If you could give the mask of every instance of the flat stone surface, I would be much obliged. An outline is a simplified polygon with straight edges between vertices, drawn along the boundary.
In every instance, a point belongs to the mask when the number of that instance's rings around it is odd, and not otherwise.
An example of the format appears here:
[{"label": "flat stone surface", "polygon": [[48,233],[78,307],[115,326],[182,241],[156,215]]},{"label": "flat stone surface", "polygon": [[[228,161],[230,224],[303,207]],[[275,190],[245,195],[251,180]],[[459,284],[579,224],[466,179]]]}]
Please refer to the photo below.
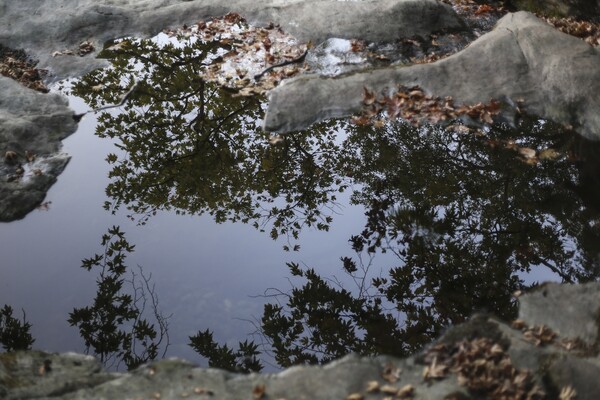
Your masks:
[{"label": "flat stone surface", "polygon": [[66,49],[76,50],[78,44],[85,40],[93,42],[98,50],[106,40],[129,35],[145,37],[155,35],[165,28],[195,23],[200,20],[223,15],[229,12],[236,12],[247,18],[250,23],[264,25],[273,22],[281,25],[285,31],[307,42],[311,40],[316,44],[330,37],[357,38],[374,41],[392,41],[404,36],[426,35],[437,31],[463,29],[464,24],[449,5],[433,0],[369,0],[357,1],[317,0],[310,1],[288,0],[272,0],[260,1],[242,0],[223,2],[211,0],[182,1],[178,0],[103,0],[46,0],[34,3],[0,0],[0,43],[13,48],[25,48],[31,55],[40,60],[40,66],[50,68],[56,79],[81,74],[105,64],[102,60],[95,60],[92,53],[84,57],[70,56],[52,57],[52,53]]},{"label": "flat stone surface", "polygon": [[507,101],[509,105],[523,99],[522,108],[528,113],[569,125],[587,138],[600,139],[600,72],[600,50],[577,38],[564,34],[526,11],[504,16],[492,31],[482,36],[460,52],[434,63],[392,67],[356,73],[336,78],[325,78],[317,76],[302,76],[288,81],[271,91],[269,106],[264,124],[266,131],[285,132],[302,129],[314,122],[333,117],[348,116],[361,110],[364,86],[376,92],[391,91],[400,84],[407,86],[418,85],[431,95],[443,97],[452,96],[457,104],[474,104],[494,99]]},{"label": "flat stone surface", "polygon": [[62,172],[69,160],[69,156],[60,153],[61,140],[76,130],[76,124],[73,118],[73,113],[64,97],[57,94],[43,94],[24,87],[12,79],[0,75],[0,221],[9,221],[22,218],[40,204],[44,199],[47,191],[56,181],[57,176]]},{"label": "flat stone surface", "polygon": [[115,374],[102,371],[101,365],[94,357],[72,353],[59,354],[37,351],[8,353],[0,354],[0,399],[21,399],[57,397],[83,387],[91,387],[115,378]]},{"label": "flat stone surface", "polygon": [[589,345],[597,345],[599,340],[600,300],[600,283],[594,282],[581,285],[548,283],[537,289],[522,296],[520,300],[519,318],[529,325],[545,325],[564,338],[579,338]]},{"label": "flat stone surface", "polygon": [[[393,41],[402,36],[425,35],[442,30],[464,29],[464,24],[450,6],[433,0],[368,0],[353,2],[330,0],[299,1],[295,0],[272,0],[262,1],[242,0],[223,2],[212,0],[181,1],[177,0],[47,0],[32,2],[0,0],[0,44],[13,49],[24,49],[29,56],[39,61],[38,68],[48,69],[50,82],[69,77],[76,77],[109,64],[104,60],[94,58],[107,40],[125,36],[149,37],[168,27],[176,27],[232,12],[240,13],[252,24],[265,25],[273,21],[302,41],[318,43],[330,37],[356,38]],[[61,140],[76,130],[76,126],[65,100],[55,95],[41,95],[24,88],[4,77],[0,77],[0,156],[11,150],[21,155],[21,160],[10,165],[0,162],[0,221],[9,221],[23,217],[43,201],[46,192],[69,160],[65,155],[58,156]],[[43,177],[35,176],[31,179],[14,179],[20,172],[26,150],[45,157],[52,155],[52,161],[36,169],[46,173]],[[85,56],[54,54],[67,50],[76,54],[79,44],[84,41],[92,42],[96,50]]]},{"label": "flat stone surface", "polygon": [[[567,389],[576,391],[577,399],[595,399],[599,390],[597,376],[600,370],[600,361],[593,351],[577,349],[570,351],[560,344],[564,336],[555,337],[551,342],[536,343],[521,330],[517,330],[489,315],[479,313],[465,323],[449,328],[445,334],[421,353],[404,359],[382,356],[370,358],[351,355],[322,366],[296,366],[278,373],[242,375],[209,368],[200,368],[181,359],[168,359],[148,364],[128,373],[107,373],[92,357],[75,354],[54,354],[35,351],[0,353],[0,397],[9,400],[37,398],[71,400],[96,399],[180,399],[184,398],[217,399],[380,399],[407,385],[412,387],[414,399],[440,400],[449,398],[472,399],[487,398],[485,390],[501,387],[504,394],[524,389],[516,376],[532,380],[525,388],[529,391],[534,383],[543,392],[548,399],[558,398],[559,393]],[[575,285],[551,284],[521,297],[522,316],[538,322],[553,324],[557,329],[562,326],[586,326],[595,324],[599,284]],[[495,378],[501,371],[512,371],[495,386],[478,386],[480,391],[470,391],[464,383],[469,382],[477,385]],[[464,362],[478,364],[476,374],[458,376]],[[426,378],[436,363],[431,357],[436,357],[438,366],[453,362],[454,367],[436,371],[435,377]],[[559,296],[563,303],[574,304],[578,309],[556,307]],[[396,371],[397,380],[390,380],[392,375],[385,369]],[[465,351],[456,361],[450,361],[457,353]],[[374,381],[379,389],[367,391]],[[548,318],[548,309],[553,309],[554,315]]]}]

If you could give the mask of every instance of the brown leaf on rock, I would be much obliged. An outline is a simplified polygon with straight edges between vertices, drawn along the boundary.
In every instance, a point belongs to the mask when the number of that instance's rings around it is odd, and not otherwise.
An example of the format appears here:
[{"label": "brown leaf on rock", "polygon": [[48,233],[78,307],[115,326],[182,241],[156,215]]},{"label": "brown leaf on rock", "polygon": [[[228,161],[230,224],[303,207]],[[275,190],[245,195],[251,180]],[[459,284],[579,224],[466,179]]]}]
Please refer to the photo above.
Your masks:
[{"label": "brown leaf on rock", "polygon": [[366,392],[371,393],[378,392],[380,388],[380,385],[378,381],[374,380],[370,381],[368,381],[366,385]]},{"label": "brown leaf on rock", "polygon": [[396,397],[400,399],[409,399],[413,398],[415,390],[414,386],[412,385],[408,384],[400,388],[400,389],[397,394]]},{"label": "brown leaf on rock", "polygon": [[195,389],[194,387],[194,393],[200,395],[205,394],[209,396],[213,396],[214,394],[214,392],[212,390],[200,387],[196,387]]},{"label": "brown leaf on rock", "polygon": [[360,393],[352,393],[346,397],[346,400],[363,400],[364,398],[364,396]]},{"label": "brown leaf on rock", "polygon": [[266,388],[265,384],[258,384],[254,386],[252,393],[252,395],[255,400],[259,400],[264,398],[266,394]]},{"label": "brown leaf on rock", "polygon": [[515,319],[511,324],[511,326],[515,329],[519,330],[523,330],[527,328],[527,323],[526,325],[525,321],[519,319]]},{"label": "brown leaf on rock", "polygon": [[449,369],[447,365],[438,363],[437,358],[438,357],[434,357],[433,360],[429,366],[426,366],[423,372],[423,377],[425,380],[436,379],[442,379],[446,377]]},{"label": "brown leaf on rock", "polygon": [[351,40],[351,51],[354,52],[360,52],[364,50],[365,48],[365,44],[363,41],[354,39],[355,40]]},{"label": "brown leaf on rock", "polygon": [[385,394],[395,395],[398,393],[399,389],[398,387],[391,385],[387,384],[380,387],[380,391]]},{"label": "brown leaf on rock", "polygon": [[84,56],[94,51],[96,49],[90,41],[85,41],[81,43],[80,44],[78,50],[78,55],[80,56]]},{"label": "brown leaf on rock", "polygon": [[363,104],[369,106],[367,105],[372,105],[375,101],[377,96],[376,96],[374,92],[369,90],[365,87],[363,89]]},{"label": "brown leaf on rock", "polygon": [[559,400],[572,400],[576,399],[577,394],[575,390],[572,386],[562,387],[560,394],[559,395]]},{"label": "brown leaf on rock", "polygon": [[[433,354],[433,361],[438,365],[444,364],[452,372],[456,374],[458,383],[476,393],[478,397],[495,400],[524,399],[530,400],[545,399],[545,393],[534,382],[531,374],[524,370],[519,370],[514,367],[504,349],[498,344],[487,338],[479,338],[456,343],[447,349],[441,348],[436,349],[430,348],[427,354]],[[445,361],[439,362],[438,357],[442,357]]]},{"label": "brown leaf on rock", "polygon": [[526,340],[527,340],[538,346],[549,344],[553,343],[554,339],[558,337],[553,331],[544,325],[540,326],[535,326],[531,328],[526,329],[523,334]]},{"label": "brown leaf on rock", "polygon": [[6,151],[4,155],[4,159],[7,163],[11,163],[15,161],[16,160],[18,156],[16,152],[14,151],[8,150],[10,151]]},{"label": "brown leaf on rock", "polygon": [[398,381],[400,378],[402,371],[402,370],[393,364],[389,363],[391,364],[386,364],[383,369],[382,374],[383,379],[390,383],[394,383]]},{"label": "brown leaf on rock", "polygon": [[374,92],[364,87],[363,100],[363,109],[362,116],[372,118],[385,111],[389,119],[401,118],[419,126],[425,123],[433,124],[453,120],[462,115],[467,115],[488,124],[493,124],[493,116],[498,114],[501,108],[499,102],[493,100],[487,104],[479,103],[475,105],[463,105],[458,108],[454,106],[453,99],[448,96],[443,99],[427,95],[419,86],[408,87],[400,86],[394,95],[378,98]]}]

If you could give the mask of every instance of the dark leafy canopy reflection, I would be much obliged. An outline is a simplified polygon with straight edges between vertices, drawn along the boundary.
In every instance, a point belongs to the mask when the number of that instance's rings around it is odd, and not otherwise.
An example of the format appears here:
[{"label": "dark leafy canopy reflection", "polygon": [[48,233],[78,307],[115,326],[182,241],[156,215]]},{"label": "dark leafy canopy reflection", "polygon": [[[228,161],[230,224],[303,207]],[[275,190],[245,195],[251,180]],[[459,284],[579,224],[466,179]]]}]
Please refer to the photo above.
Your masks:
[{"label": "dark leafy canopy reflection", "polygon": [[[381,128],[349,126],[342,146],[336,134],[341,122],[330,122],[287,137],[280,146],[271,146],[258,126],[262,113],[261,99],[240,97],[201,79],[203,69],[218,50],[231,44],[194,42],[182,47],[156,45],[153,41],[126,42],[109,54],[115,68],[93,72],[75,87],[75,93],[85,98],[92,107],[119,102],[120,96],[138,82],[121,115],[102,114],[97,134],[116,139],[125,156],[109,155],[113,167],[107,192],[115,208],[125,204],[135,213],[147,216],[162,208],[191,213],[210,212],[217,221],[239,220],[260,226],[272,220],[272,237],[287,233],[297,236],[303,225],[314,225],[326,230],[331,219],[322,211],[336,202],[335,194],[350,182],[355,188],[352,199],[367,208],[365,230],[349,238],[354,254],[342,257],[342,268],[359,283],[358,290],[340,288],[315,270],[289,263],[290,271],[301,282],[291,292],[276,292],[276,301],[266,305],[259,327],[280,365],[324,362],[352,351],[367,354],[389,353],[399,355],[413,352],[437,336],[446,325],[462,321],[477,310],[485,310],[507,319],[515,317],[516,307],[512,292],[532,286],[522,279],[529,271],[547,269],[566,282],[583,282],[598,279],[600,243],[600,194],[589,188],[598,187],[598,146],[585,143],[548,123],[524,120],[516,131],[498,126],[482,136],[430,128],[415,128],[396,121]],[[258,369],[255,344],[245,342],[239,351],[216,344],[209,331],[202,331],[190,339],[197,351],[213,360],[213,365],[237,370]],[[533,163],[519,159],[518,146],[539,151],[551,149],[560,156]],[[518,144],[506,146],[513,137]]]},{"label": "dark leafy canopy reflection", "polygon": [[159,210],[175,210],[179,213],[211,213],[217,222],[241,220],[262,228],[269,222],[273,239],[282,234],[297,236],[302,225],[327,229],[336,203],[336,193],[344,188],[342,179],[333,174],[338,148],[334,140],[336,122],[322,124],[310,131],[291,136],[280,145],[273,146],[268,143],[269,135],[258,128],[263,112],[262,99],[237,96],[233,92],[201,79],[204,69],[225,50],[230,49],[234,43],[191,41],[184,45],[158,44],[152,40],[122,41],[103,53],[113,62],[113,68],[95,71],[76,84],[73,93],[83,97],[92,108],[119,103],[124,94],[133,88],[121,113],[115,115],[105,112],[100,116],[96,135],[118,139],[118,147],[124,151],[124,156],[109,154],[108,161],[112,166],[111,181],[106,190],[113,202],[107,202],[106,208],[116,208],[124,204],[143,221]]},{"label": "dark leafy canopy reflection", "polygon": [[[516,303],[513,293],[537,285],[523,280],[525,273],[547,269],[564,282],[584,282],[598,279],[600,246],[600,197],[597,188],[600,169],[597,161],[600,147],[564,133],[548,123],[526,121],[520,126],[518,144],[511,142],[514,131],[498,126],[484,137],[435,129],[418,129],[397,122],[384,128],[356,127],[350,130],[340,158],[341,171],[349,171],[361,189],[354,192],[353,201],[367,207],[365,229],[350,239],[354,255],[342,257],[342,269],[356,281],[356,288],[343,288],[334,280],[322,277],[312,268],[303,269],[291,262],[288,267],[299,283],[289,292],[267,292],[276,300],[266,305],[260,324],[260,330],[279,365],[326,362],[352,351],[367,355],[384,353],[402,356],[412,353],[439,336],[444,327],[463,321],[477,311],[489,312],[508,320],[516,317]],[[532,163],[520,158],[515,147],[543,150],[552,149],[556,159]]]}]

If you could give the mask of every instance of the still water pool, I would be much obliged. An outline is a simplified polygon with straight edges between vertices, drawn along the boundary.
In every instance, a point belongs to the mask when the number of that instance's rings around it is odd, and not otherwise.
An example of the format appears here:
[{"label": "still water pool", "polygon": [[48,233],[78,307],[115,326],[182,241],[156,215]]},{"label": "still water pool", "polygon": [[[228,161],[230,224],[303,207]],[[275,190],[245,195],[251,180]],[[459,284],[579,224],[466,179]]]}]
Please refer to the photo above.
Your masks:
[{"label": "still water pool", "polygon": [[[127,101],[122,107],[83,117],[78,132],[65,141],[65,151],[74,157],[47,197],[48,206],[27,216],[24,220],[1,225],[0,303],[25,311],[37,348],[53,351],[85,351],[83,336],[106,339],[110,333],[82,328],[85,317],[69,327],[69,312],[90,305],[102,282],[99,268],[81,269],[82,260],[98,254],[105,260],[114,259],[100,247],[101,236],[117,225],[136,250],[126,257],[126,280],[141,267],[159,301],[157,308],[168,321],[170,346],[165,354],[207,363],[198,353],[211,358],[211,364],[241,370],[254,368],[248,345],[238,354],[223,352],[222,343],[236,350],[238,341],[255,340],[267,369],[303,362],[323,362],[350,352],[404,355],[414,352],[451,324],[459,323],[478,311],[487,311],[507,320],[516,317],[515,293],[547,280],[582,282],[599,279],[600,239],[599,146],[547,122],[524,117],[513,127],[497,125],[490,129],[415,127],[399,121],[359,126],[344,120],[322,122],[307,130],[273,139],[259,129],[265,102],[260,96],[243,96],[203,79],[204,60],[223,58],[223,45],[232,52],[231,42],[201,43],[158,49],[152,41],[131,41],[112,48],[113,68],[91,73],[73,86],[72,106],[79,112],[116,103],[127,93]],[[100,320],[110,318],[101,311],[121,301],[113,296],[96,309]],[[193,350],[189,337],[207,329],[213,331],[213,344],[207,334],[198,336]],[[125,332],[131,328],[131,318],[114,322]],[[144,311],[152,316],[149,302]]]},{"label": "still water pool", "polygon": [[[74,308],[90,304],[96,289],[96,275],[81,268],[81,260],[102,251],[100,244],[101,237],[112,225],[119,225],[137,249],[127,258],[131,267],[142,266],[145,274],[151,274],[163,313],[172,316],[169,320],[171,344],[166,354],[203,363],[203,359],[188,346],[188,337],[200,330],[211,329],[219,342],[235,345],[257,330],[252,323],[262,314],[263,294],[269,287],[287,290],[290,286],[286,262],[293,261],[318,266],[325,276],[340,275],[339,256],[348,249],[348,232],[360,231],[362,224],[363,207],[347,205],[338,209],[340,218],[328,233],[310,229],[302,233],[301,252],[285,252],[282,247],[288,243],[285,238],[274,240],[249,225],[240,223],[217,223],[209,216],[188,216],[167,212],[159,213],[143,227],[129,220],[125,211],[113,215],[102,208],[110,169],[104,158],[114,150],[114,142],[94,136],[96,119],[91,115],[82,121],[77,132],[64,141],[64,151],[73,156],[67,168],[48,194],[49,208],[33,211],[23,220],[0,225],[0,238],[2,258],[0,265],[0,304],[10,304],[15,310],[18,318],[25,309],[27,319],[32,325],[32,335],[36,340],[34,348],[52,351],[85,351],[85,346],[76,328],[67,323],[68,315]],[[71,106],[78,112],[88,109],[79,98],[71,97]]]}]

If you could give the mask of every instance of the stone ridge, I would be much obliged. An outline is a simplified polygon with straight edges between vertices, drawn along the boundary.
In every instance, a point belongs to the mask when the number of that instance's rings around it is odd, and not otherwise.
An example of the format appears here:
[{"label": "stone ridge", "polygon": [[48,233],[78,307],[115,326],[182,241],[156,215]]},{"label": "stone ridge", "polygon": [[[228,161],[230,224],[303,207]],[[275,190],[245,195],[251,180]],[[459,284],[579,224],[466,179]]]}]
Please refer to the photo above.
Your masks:
[{"label": "stone ridge", "polygon": [[487,398],[582,399],[595,399],[600,390],[600,383],[597,378],[600,368],[596,348],[585,345],[586,333],[561,336],[557,334],[565,327],[580,324],[598,327],[596,313],[600,305],[600,282],[581,285],[548,284],[520,297],[521,319],[510,325],[487,315],[476,315],[466,323],[449,329],[441,338],[418,355],[404,359],[382,356],[371,358],[350,355],[324,366],[298,366],[273,374],[259,374],[241,375],[213,369],[200,368],[183,360],[171,359],[145,365],[129,373],[107,373],[92,357],[74,354],[54,354],[32,351],[0,354],[0,397],[7,400],[40,398],[45,399],[178,399],[187,398],[210,399],[381,399],[387,396],[408,399],[470,399]]},{"label": "stone ridge", "polygon": [[0,176],[4,178],[0,180],[0,221],[9,221],[22,218],[41,203],[44,199],[47,191],[56,181],[57,176],[61,173],[71,157],[60,153],[61,141],[76,130],[76,124],[73,118],[73,113],[64,97],[56,94],[44,94],[25,88],[12,79],[0,76],[0,147],[2,159],[0,159]]},{"label": "stone ridge", "polygon": [[521,108],[528,113],[563,124],[591,139],[600,139],[600,75],[600,50],[579,39],[560,32],[532,14],[524,12],[505,15],[492,31],[483,35],[460,52],[434,63],[391,67],[333,78],[314,76],[303,76],[288,81],[271,91],[264,126],[267,131],[286,132],[302,129],[314,122],[333,117],[348,116],[361,110],[364,87],[375,92],[392,91],[400,84],[407,86],[419,85],[427,94],[441,97],[452,96],[456,104],[486,103],[493,99],[504,101],[512,109],[514,104],[523,101]]},{"label": "stone ridge", "polygon": [[105,63],[90,57],[52,57],[53,52],[76,46],[83,41],[91,41],[98,50],[108,40],[125,36],[136,36],[147,37],[157,34],[164,28],[188,24],[234,11],[245,17],[252,24],[265,25],[271,22],[281,25],[284,30],[304,41],[312,40],[316,44],[330,37],[357,38],[373,41],[392,41],[404,36],[425,35],[439,31],[464,29],[464,24],[449,5],[433,0],[371,0],[348,2],[333,0],[291,1],[278,0],[262,1],[242,0],[222,2],[211,0],[180,1],[176,0],[144,1],[45,0],[28,6],[23,2],[6,2],[0,15],[0,44],[13,48],[25,48],[29,54],[39,60],[41,68],[50,68],[56,79],[83,74]]},{"label": "stone ridge", "polygon": [[[37,68],[48,69],[47,81],[51,82],[66,78],[80,76],[94,69],[107,66],[106,60],[94,58],[107,40],[125,36],[149,37],[168,27],[179,26],[222,15],[235,11],[247,18],[251,24],[265,25],[272,21],[300,39],[317,43],[332,36],[351,38],[358,37],[369,40],[395,40],[399,35],[428,34],[442,30],[460,30],[465,25],[449,5],[432,0],[368,0],[357,2],[342,2],[335,0],[294,1],[276,0],[263,1],[245,0],[232,1],[196,0],[191,1],[169,0],[47,0],[32,2],[0,1],[0,44],[11,49],[23,49],[29,56],[38,61]],[[61,140],[75,131],[76,125],[64,99],[54,96],[42,96],[12,83],[10,79],[0,76],[0,164],[0,221],[9,221],[22,218],[42,202],[46,193],[68,162],[68,156],[58,154]],[[30,168],[36,174],[28,174],[29,159],[28,153],[46,162]],[[79,52],[82,42],[86,47],[85,53]]]}]

